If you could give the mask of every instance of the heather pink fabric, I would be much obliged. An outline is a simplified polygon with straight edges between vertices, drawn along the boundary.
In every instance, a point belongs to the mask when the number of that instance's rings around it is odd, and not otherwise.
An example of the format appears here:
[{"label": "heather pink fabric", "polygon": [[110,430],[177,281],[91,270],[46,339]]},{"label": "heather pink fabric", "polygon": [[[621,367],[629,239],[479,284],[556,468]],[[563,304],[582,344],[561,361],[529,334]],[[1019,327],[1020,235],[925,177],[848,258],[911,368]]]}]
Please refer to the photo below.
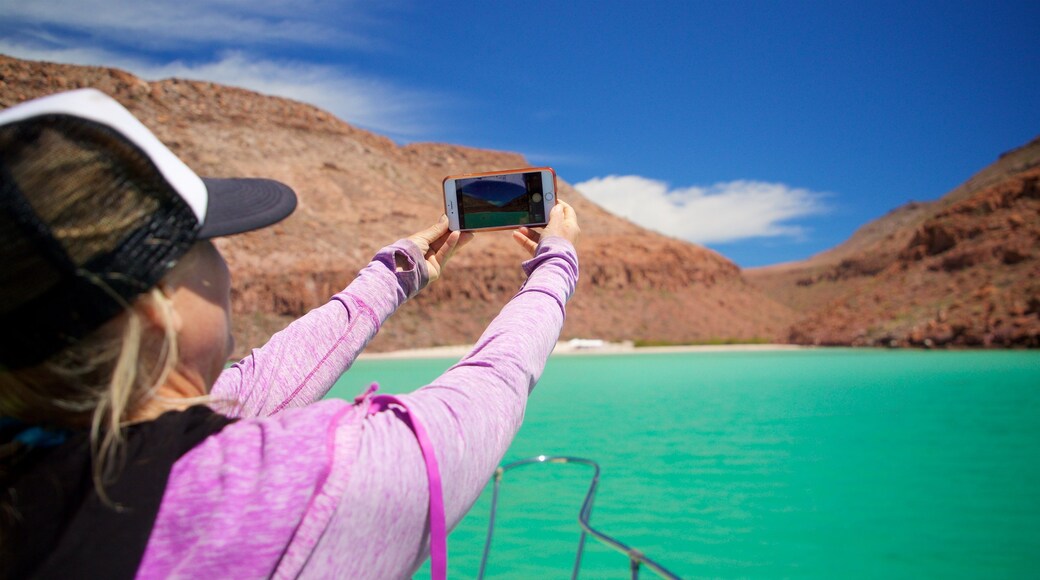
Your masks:
[{"label": "heather pink fabric", "polygon": [[[214,577],[403,578],[412,575],[428,555],[428,483],[425,464],[413,431],[392,410],[366,415],[371,393],[355,401],[321,400],[389,316],[426,283],[425,263],[415,245],[405,240],[381,250],[355,281],[324,305],[305,315],[221,375],[211,394],[218,400],[235,402],[230,414],[243,418],[196,447],[175,464],[138,576],[147,578]],[[430,384],[400,398],[423,427],[434,445],[442,479],[447,527],[452,529],[476,500],[521,425],[527,397],[537,381],[562,329],[566,305],[578,279],[578,259],[569,241],[551,237],[542,240],[535,257],[522,265],[529,279],[486,330],[470,353]],[[413,268],[395,273],[395,254],[407,257]]]}]

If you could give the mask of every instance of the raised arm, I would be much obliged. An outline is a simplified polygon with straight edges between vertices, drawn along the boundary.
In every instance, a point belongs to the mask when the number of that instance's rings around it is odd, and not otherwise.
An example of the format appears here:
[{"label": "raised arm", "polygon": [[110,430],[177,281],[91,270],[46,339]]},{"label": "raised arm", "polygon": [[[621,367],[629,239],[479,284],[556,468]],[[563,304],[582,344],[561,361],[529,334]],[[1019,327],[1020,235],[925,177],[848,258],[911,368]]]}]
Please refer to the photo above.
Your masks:
[{"label": "raised arm", "polygon": [[[571,239],[577,238],[576,221],[573,231],[547,231],[536,246],[533,231],[525,234],[535,255],[523,265],[530,278],[487,329],[470,353],[429,385],[407,395],[398,396],[430,436],[439,466],[448,529],[454,527],[476,500],[516,434],[524,414],[528,394],[539,377],[563,327],[566,302],[573,293],[578,279],[578,261]],[[381,412],[367,418],[345,496],[338,509],[345,517],[333,519],[320,547],[331,552],[349,550],[349,565],[338,572],[371,574],[376,577],[400,577],[412,574],[425,558],[429,532],[425,527],[429,498],[425,465],[414,434],[394,412]]]},{"label": "raised arm", "polygon": [[353,282],[322,306],[311,311],[271,338],[269,342],[223,372],[211,391],[212,398],[221,411],[236,416],[266,416],[288,408],[307,405],[324,397],[337,379],[346,371],[390,315],[407,300],[440,275],[441,268],[454,251],[466,243],[471,236],[463,237],[456,233],[448,233],[446,219],[442,219],[429,228],[380,250]]},{"label": "raised arm", "polygon": [[551,237],[542,240],[533,259],[523,265],[530,275],[524,286],[489,326],[471,352],[428,386],[402,398],[429,432],[441,471],[447,522],[449,529],[459,522],[476,499],[506,452],[521,425],[528,396],[538,380],[557,341],[565,319],[565,304],[574,291],[578,276],[578,261],[573,245],[563,238]]}]

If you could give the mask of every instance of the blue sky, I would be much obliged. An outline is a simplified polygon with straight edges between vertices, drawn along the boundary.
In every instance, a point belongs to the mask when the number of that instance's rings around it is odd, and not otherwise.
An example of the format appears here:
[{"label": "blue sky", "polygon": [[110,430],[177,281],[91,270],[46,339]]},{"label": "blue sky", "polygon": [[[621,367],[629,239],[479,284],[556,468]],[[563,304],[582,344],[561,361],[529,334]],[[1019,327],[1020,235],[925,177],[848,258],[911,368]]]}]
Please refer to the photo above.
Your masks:
[{"label": "blue sky", "polygon": [[120,67],[151,80],[173,76],[225,83],[314,103],[355,124],[404,142],[435,141],[524,153],[533,164],[547,164],[597,202],[649,228],[707,245],[746,267],[802,259],[844,241],[859,226],[907,202],[938,198],[1007,151],[1040,135],[1040,53],[1036,39],[1039,2],[495,2],[195,0],[144,3],[136,0],[0,0],[0,53],[31,59]]}]

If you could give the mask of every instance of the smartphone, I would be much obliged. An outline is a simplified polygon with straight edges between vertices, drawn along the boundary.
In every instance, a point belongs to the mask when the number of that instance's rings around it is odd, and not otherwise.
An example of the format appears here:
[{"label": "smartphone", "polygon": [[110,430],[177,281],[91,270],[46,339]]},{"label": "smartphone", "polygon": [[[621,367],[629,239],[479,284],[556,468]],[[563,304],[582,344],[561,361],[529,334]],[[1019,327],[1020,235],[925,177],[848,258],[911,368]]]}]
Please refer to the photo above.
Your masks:
[{"label": "smartphone", "polygon": [[443,181],[445,212],[449,219],[449,228],[454,231],[490,230],[513,229],[524,226],[542,226],[547,224],[549,213],[556,203],[557,191],[555,170],[548,167],[529,168],[448,176]]}]

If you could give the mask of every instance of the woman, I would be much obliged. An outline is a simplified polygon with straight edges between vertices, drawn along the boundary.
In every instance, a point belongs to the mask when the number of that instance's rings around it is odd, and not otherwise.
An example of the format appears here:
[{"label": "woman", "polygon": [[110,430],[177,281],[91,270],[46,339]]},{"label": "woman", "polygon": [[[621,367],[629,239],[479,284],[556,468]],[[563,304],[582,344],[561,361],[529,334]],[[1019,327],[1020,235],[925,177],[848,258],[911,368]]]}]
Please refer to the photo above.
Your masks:
[{"label": "woman", "polygon": [[573,209],[560,201],[542,233],[521,229],[512,236],[533,257],[523,264],[529,279],[488,328],[470,354],[429,385],[405,396],[378,396],[371,389],[352,402],[322,399],[394,310],[440,276],[448,259],[472,237],[447,230],[446,220],[384,248],[348,287],[224,371],[231,348],[228,268],[209,239],[271,225],[295,208],[295,194],[282,184],[265,180],[200,180],[125,109],[98,91],[80,90],[39,99],[0,112],[0,254],[6,270],[0,273],[0,474],[5,490],[0,502],[0,567],[6,577],[408,577],[430,553],[434,576],[445,574],[445,535],[473,504],[520,426],[525,403],[557,339],[578,274],[574,245],[580,233]]}]

